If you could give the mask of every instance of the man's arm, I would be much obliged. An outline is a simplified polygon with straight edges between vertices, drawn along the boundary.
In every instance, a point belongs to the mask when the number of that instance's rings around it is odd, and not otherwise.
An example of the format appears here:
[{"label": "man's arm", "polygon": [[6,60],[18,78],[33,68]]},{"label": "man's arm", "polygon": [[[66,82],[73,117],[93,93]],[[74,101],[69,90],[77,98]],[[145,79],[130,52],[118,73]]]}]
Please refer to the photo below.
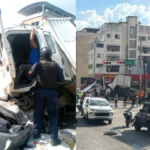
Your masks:
[{"label": "man's arm", "polygon": [[58,64],[55,65],[57,65],[59,69],[57,77],[58,82],[63,82],[64,81],[64,77],[63,70]]},{"label": "man's arm", "polygon": [[30,36],[30,43],[33,48],[36,49],[36,45],[34,39],[34,33],[35,29],[33,28],[32,28]]},{"label": "man's arm", "polygon": [[37,62],[36,64],[34,64],[31,68],[28,73],[28,80],[31,80],[36,77],[37,70],[38,64]]}]

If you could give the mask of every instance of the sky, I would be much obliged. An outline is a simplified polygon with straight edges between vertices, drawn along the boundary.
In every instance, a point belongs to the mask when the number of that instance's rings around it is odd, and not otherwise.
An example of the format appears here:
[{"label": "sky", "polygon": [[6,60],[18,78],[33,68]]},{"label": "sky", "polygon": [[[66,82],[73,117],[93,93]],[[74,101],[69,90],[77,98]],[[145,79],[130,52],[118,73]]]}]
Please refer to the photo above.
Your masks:
[{"label": "sky", "polygon": [[76,15],[77,21],[76,19],[77,30],[81,30],[84,28],[88,27],[97,28],[106,22],[117,22],[121,20],[124,22],[126,21],[126,17],[135,15],[138,16],[138,19],[141,23],[141,25],[150,25],[150,0],[76,0]]},{"label": "sky", "polygon": [[19,0],[0,0],[0,8],[2,12],[2,16],[3,24],[4,28],[10,27],[14,25],[22,22],[22,20],[26,17],[22,17],[24,16],[18,14],[17,12],[22,8],[32,3],[34,3],[40,1],[46,1],[66,11],[75,15],[76,15],[76,0],[21,0],[23,1]]}]

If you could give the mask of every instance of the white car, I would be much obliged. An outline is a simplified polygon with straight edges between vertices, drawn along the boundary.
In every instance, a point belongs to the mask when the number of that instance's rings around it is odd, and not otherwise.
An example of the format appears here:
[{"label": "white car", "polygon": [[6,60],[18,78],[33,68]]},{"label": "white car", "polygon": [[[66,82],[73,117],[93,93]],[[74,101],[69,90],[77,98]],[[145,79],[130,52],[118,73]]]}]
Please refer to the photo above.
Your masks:
[{"label": "white car", "polygon": [[109,125],[110,124],[112,123],[113,115],[112,105],[110,105],[106,99],[102,98],[94,98],[96,97],[92,98],[90,97],[86,99],[85,100],[83,103],[83,116],[85,119],[86,117],[88,124],[90,120],[94,120],[97,119],[101,120],[105,120],[109,121]]}]

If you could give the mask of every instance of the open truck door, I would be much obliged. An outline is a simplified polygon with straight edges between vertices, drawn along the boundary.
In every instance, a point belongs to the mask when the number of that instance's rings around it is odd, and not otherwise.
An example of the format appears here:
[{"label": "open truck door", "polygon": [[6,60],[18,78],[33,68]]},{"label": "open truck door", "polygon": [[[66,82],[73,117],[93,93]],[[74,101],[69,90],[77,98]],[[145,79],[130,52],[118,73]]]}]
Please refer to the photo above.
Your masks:
[{"label": "open truck door", "polygon": [[[2,63],[3,69],[3,78],[0,79],[0,83],[3,83],[1,82],[5,81],[5,84],[1,84],[0,89],[1,90],[2,90],[8,87],[9,85],[10,84],[11,84],[13,80],[11,79],[15,78],[16,75],[15,70],[14,62],[13,61],[11,49],[9,44],[6,38],[4,31],[2,19],[1,12],[1,8],[0,11],[0,59]],[[9,90],[8,88],[7,90]],[[0,92],[1,94],[1,91]]]}]

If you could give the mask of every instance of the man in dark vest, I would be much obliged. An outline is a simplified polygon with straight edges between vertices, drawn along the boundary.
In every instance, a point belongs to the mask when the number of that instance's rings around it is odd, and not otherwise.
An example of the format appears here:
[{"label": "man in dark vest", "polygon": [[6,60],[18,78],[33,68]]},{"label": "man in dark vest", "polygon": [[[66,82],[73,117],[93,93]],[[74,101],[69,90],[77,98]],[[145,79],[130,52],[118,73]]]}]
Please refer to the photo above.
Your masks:
[{"label": "man in dark vest", "polygon": [[34,98],[34,137],[32,137],[36,139],[40,138],[40,134],[42,129],[42,122],[44,111],[45,106],[47,106],[48,115],[49,119],[50,127],[51,145],[54,146],[58,145],[62,142],[58,139],[58,130],[57,126],[58,122],[58,103],[57,86],[57,82],[63,82],[64,80],[63,69],[56,63],[51,59],[52,53],[52,51],[51,50],[47,48],[43,48],[40,53],[40,58],[41,62],[36,63],[30,70],[28,73],[28,79],[31,80],[36,77],[36,83],[35,88],[31,88],[30,91],[31,96]]}]

